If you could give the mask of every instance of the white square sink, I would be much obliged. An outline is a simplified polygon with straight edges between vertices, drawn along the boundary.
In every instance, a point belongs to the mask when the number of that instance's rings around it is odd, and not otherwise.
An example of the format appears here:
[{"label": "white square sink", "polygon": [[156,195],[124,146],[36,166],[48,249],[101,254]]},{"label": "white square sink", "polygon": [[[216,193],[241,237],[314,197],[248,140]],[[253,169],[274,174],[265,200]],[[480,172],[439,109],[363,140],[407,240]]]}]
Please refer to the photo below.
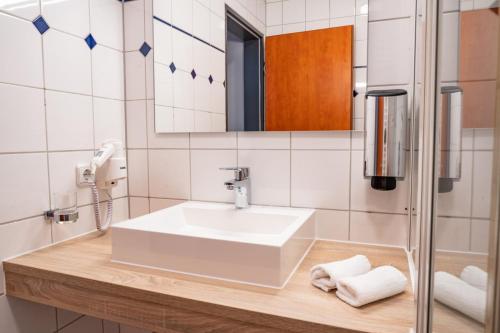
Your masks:
[{"label": "white square sink", "polygon": [[314,240],[315,229],[314,210],[282,207],[251,206],[245,209],[235,209],[234,205],[202,202],[188,202],[168,208],[143,216],[112,225],[112,261],[178,272],[277,288],[282,288],[307,253]]}]

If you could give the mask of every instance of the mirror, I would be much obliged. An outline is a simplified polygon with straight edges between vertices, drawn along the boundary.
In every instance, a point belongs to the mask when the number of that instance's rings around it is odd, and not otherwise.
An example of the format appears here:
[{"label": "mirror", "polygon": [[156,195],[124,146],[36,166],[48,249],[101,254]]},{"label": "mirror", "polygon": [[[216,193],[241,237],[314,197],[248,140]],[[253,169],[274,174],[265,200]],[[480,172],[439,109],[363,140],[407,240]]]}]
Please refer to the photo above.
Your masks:
[{"label": "mirror", "polygon": [[301,2],[304,8],[299,8],[291,13],[283,2],[256,1],[255,6],[244,7],[237,1],[221,1],[218,5],[189,0],[166,6],[162,1],[154,1],[152,19],[154,42],[155,132],[160,133],[250,131],[310,131],[363,130],[364,98],[366,83],[368,28],[368,2],[343,1]]}]

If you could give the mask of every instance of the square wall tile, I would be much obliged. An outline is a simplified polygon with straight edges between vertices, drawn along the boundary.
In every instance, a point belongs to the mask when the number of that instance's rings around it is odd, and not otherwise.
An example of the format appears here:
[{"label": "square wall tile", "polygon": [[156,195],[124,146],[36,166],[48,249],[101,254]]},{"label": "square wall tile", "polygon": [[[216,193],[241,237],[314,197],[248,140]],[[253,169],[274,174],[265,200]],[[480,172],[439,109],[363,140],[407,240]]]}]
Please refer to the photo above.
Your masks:
[{"label": "square wall tile", "polygon": [[173,29],[167,25],[154,19],[153,23],[154,35],[155,40],[162,42],[155,43],[154,50],[154,61],[157,63],[161,63],[165,65],[170,65],[173,59],[173,54],[172,50],[173,46],[172,41],[172,33]]},{"label": "square wall tile", "polygon": [[491,213],[491,203],[492,183],[493,161],[493,151],[476,151],[474,154],[472,192],[472,217],[488,218],[489,220]]},{"label": "square wall tile", "polygon": [[130,213],[130,218],[134,218],[148,214],[149,214],[149,198],[135,197],[130,197],[129,199]]},{"label": "square wall tile", "polygon": [[[43,217],[36,217],[17,222],[0,225],[0,262],[4,260],[51,244],[51,225],[45,221]],[[0,295],[5,293],[4,286],[4,274],[1,263],[0,266]],[[23,240],[21,241],[12,241],[14,240]]]},{"label": "square wall tile", "polygon": [[99,148],[104,141],[110,139],[114,139],[121,140],[124,146],[126,142],[125,137],[125,116],[124,103],[123,101],[100,98],[93,98],[94,112],[95,148]]},{"label": "square wall tile", "polygon": [[130,101],[126,102],[126,123],[127,145],[128,148],[147,148],[147,122],[146,105],[146,101],[142,100],[136,101]]},{"label": "square wall tile", "polygon": [[306,21],[312,21],[329,19],[330,15],[330,0],[306,0]]},{"label": "square wall tile", "polygon": [[155,118],[154,105],[152,100],[147,100],[147,109],[148,141],[148,147],[153,149],[158,148],[189,148],[189,134],[185,133],[155,133]]},{"label": "square wall tile", "polygon": [[72,311],[61,309],[56,308],[57,316],[57,324],[59,328],[63,328],[62,327],[79,318],[85,316],[83,315]]},{"label": "square wall tile", "polygon": [[[77,197],[78,205],[85,205],[93,203],[90,187],[79,187],[76,183],[76,168],[78,164],[89,164],[93,156],[93,151],[72,151],[70,152],[65,152],[49,153],[50,188],[52,197],[55,195],[65,195],[77,192]],[[52,207],[55,208],[62,208],[60,207]]]},{"label": "square wall tile", "polygon": [[238,132],[238,148],[241,149],[290,149],[290,132]]},{"label": "square wall tile", "polygon": [[43,89],[23,87],[7,84],[0,84],[0,99],[2,102],[2,112],[0,112],[0,152],[42,151],[46,149],[45,126],[44,97]]},{"label": "square wall tile", "polygon": [[190,158],[188,150],[149,150],[149,180],[150,196],[162,198],[183,199],[190,199]]},{"label": "square wall tile", "polygon": [[325,210],[316,210],[316,237],[320,239],[335,240],[340,240],[345,241],[349,240],[349,211]]},{"label": "square wall tile", "polygon": [[63,333],[75,333],[96,332],[102,332],[102,321],[103,320],[87,316],[85,316],[65,327],[58,332]]},{"label": "square wall tile", "polygon": [[174,78],[174,74],[170,70],[168,66],[159,63],[155,63],[154,79],[155,85],[154,83],[155,95],[155,104],[158,105],[172,107],[174,104],[174,83],[173,85]]},{"label": "square wall tile", "polygon": [[153,0],[153,15],[158,17],[163,20],[167,22],[172,22],[172,0]]},{"label": "square wall tile", "polygon": [[357,212],[352,211],[350,219],[350,240],[357,242],[378,244],[383,245],[406,246],[408,237],[408,217],[404,215]]},{"label": "square wall tile", "polygon": [[174,206],[182,203],[186,201],[184,200],[168,199],[154,198],[150,198],[150,211],[151,213],[159,210]]},{"label": "square wall tile", "polygon": [[223,50],[225,49],[225,22],[224,18],[221,17],[213,14],[211,14],[210,19],[210,43]]},{"label": "square wall tile", "polygon": [[266,5],[266,25],[268,26],[281,25],[283,22],[283,11],[282,13],[283,8],[283,4],[280,0],[279,2],[267,2]]},{"label": "square wall tile", "polygon": [[316,30],[329,28],[330,26],[330,22],[327,18],[326,20],[312,21],[310,21],[306,22],[306,31]]},{"label": "square wall tile", "polygon": [[148,197],[149,193],[148,184],[148,150],[128,150],[127,156],[128,168],[128,178],[129,196],[137,196]]},{"label": "square wall tile", "polygon": [[155,105],[154,118],[154,128],[157,133],[169,133],[174,132],[174,111],[172,107],[167,107],[159,105]]},{"label": "square wall tile", "polygon": [[[177,30],[173,29],[172,32],[172,58],[175,65],[177,69],[181,69],[187,72],[191,72],[194,67],[193,56],[193,38],[186,34]],[[170,63],[167,64],[170,65]]]},{"label": "square wall tile", "polygon": [[323,208],[330,209],[349,209],[349,176],[350,160],[348,151],[326,151],[292,150],[291,167],[291,205],[299,207]]},{"label": "square wall tile", "polygon": [[[252,204],[263,205],[290,206],[290,150],[238,150],[238,166],[243,167],[249,167],[250,191],[250,200]],[[228,176],[232,176],[228,171]],[[272,159],[273,163],[269,163]]]},{"label": "square wall tile", "polygon": [[195,126],[194,117],[194,111],[189,109],[177,108],[173,109],[174,128],[174,132],[186,133],[193,132],[195,129],[194,124]]},{"label": "square wall tile", "polygon": [[45,85],[47,89],[84,94],[89,95],[92,93],[91,75],[91,52],[88,46],[83,39],[57,31],[53,29],[49,29],[43,36],[44,40],[44,56],[45,78]]},{"label": "square wall tile", "polygon": [[354,16],[356,13],[356,1],[354,0],[330,0],[330,17],[333,18],[345,17]]},{"label": "square wall tile", "polygon": [[193,200],[227,202],[234,202],[234,191],[228,191],[224,185],[224,182],[233,178],[232,172],[220,170],[220,168],[227,167],[233,167],[237,166],[237,150],[191,150],[191,188],[192,194],[191,196]]},{"label": "square wall tile", "polygon": [[[124,51],[134,51],[139,49],[145,40],[145,7],[144,0],[136,0],[134,1],[129,1],[123,4],[123,16],[124,22],[123,26],[124,32]],[[168,1],[163,0],[156,2],[167,3]],[[146,19],[151,20],[151,16]]]},{"label": "square wall tile", "polygon": [[283,2],[283,24],[305,22],[305,8],[306,10],[305,0],[287,0]]},{"label": "square wall tile", "polygon": [[494,129],[492,128],[477,128],[475,129],[474,130],[474,150],[493,150],[494,148]]},{"label": "square wall tile", "polygon": [[368,68],[368,85],[404,84],[409,84],[412,78],[413,66],[413,40],[414,40],[412,24],[413,21],[408,18],[394,20],[371,22],[369,24],[370,37],[368,41],[368,54],[370,61],[370,65]]},{"label": "square wall tile", "polygon": [[470,250],[474,252],[487,253],[489,252],[489,244],[490,224],[490,220],[471,219],[471,241]]},{"label": "square wall tile", "polygon": [[[9,47],[2,47],[2,62],[9,66],[0,66],[0,82],[7,83],[11,83],[41,88],[43,87],[42,39],[37,29],[33,26],[32,22],[19,19],[6,14],[0,13],[0,43]],[[8,3],[0,3],[0,10],[4,4]]]},{"label": "square wall tile", "polygon": [[469,251],[470,233],[470,219],[466,218],[448,218],[442,217],[437,219],[436,232],[436,248],[440,250],[457,251]]},{"label": "square wall tile", "polygon": [[54,1],[52,0],[41,0],[41,4],[42,14],[44,18],[49,24],[51,28],[54,28],[64,32],[70,33],[78,36],[84,38],[90,33],[89,18],[89,6],[89,1],[73,0]]},{"label": "square wall tile", "polygon": [[78,94],[65,93],[47,90],[45,93],[46,103],[47,132],[48,150],[71,150],[94,149],[94,129],[92,103],[92,97]]},{"label": "square wall tile", "polygon": [[299,23],[295,23],[285,24],[283,26],[283,34],[300,32],[306,31],[306,23],[304,22],[297,22]]},{"label": "square wall tile", "polygon": [[371,188],[371,178],[364,178],[363,167],[363,151],[352,151],[351,170],[351,209],[356,210],[370,212],[375,212],[394,213],[405,214],[408,207],[409,176],[407,170],[405,179],[397,181],[396,189],[391,191],[379,191]]},{"label": "square wall tile", "polygon": [[[375,1],[369,1],[369,17],[370,21],[383,20],[399,18],[408,17],[412,16],[413,14],[412,10],[415,9],[414,0],[379,0]],[[450,1],[444,1],[445,3]]]},{"label": "square wall tile", "polygon": [[210,12],[209,8],[203,5],[197,1],[193,1],[193,34],[204,41],[208,42],[210,38]]},{"label": "square wall tile", "polygon": [[172,0],[172,23],[176,26],[187,32],[192,33],[193,29],[193,0]]},{"label": "square wall tile", "polygon": [[48,177],[47,158],[45,153],[34,153],[32,154],[8,154],[0,155],[0,182],[2,185],[0,188],[0,223],[35,216],[40,215],[49,208],[49,196]]},{"label": "square wall tile", "polygon": [[[208,78],[211,75],[215,75],[214,66],[215,68],[215,61],[212,61],[212,51],[217,51],[216,56],[219,56],[220,60],[221,72],[225,72],[225,57],[222,53],[215,50],[209,46],[195,39],[193,42],[193,63],[196,70],[197,74]],[[224,75],[220,75],[221,79]]]},{"label": "square wall tile", "polygon": [[123,53],[115,50],[97,45],[92,51],[92,69],[93,91],[94,96],[123,100],[124,98],[124,78]]},{"label": "square wall tile", "polygon": [[291,132],[291,149],[304,149],[313,150],[317,149],[322,150],[328,149],[333,150],[350,150],[350,131],[323,131],[321,132]]},{"label": "square wall tile", "polygon": [[120,51],[123,51],[123,22],[122,3],[119,1],[90,0],[90,28],[99,45],[105,45]]},{"label": "square wall tile", "polygon": [[14,297],[0,296],[0,331],[3,332],[15,333],[20,332],[53,332],[57,329],[56,324],[55,312],[53,307],[42,305],[35,303],[22,300]]},{"label": "square wall tile", "polygon": [[469,151],[462,151],[461,176],[458,180],[453,182],[453,191],[446,193],[439,193],[437,202],[438,210],[438,215],[445,216],[470,217],[471,211],[472,189],[472,167],[473,161],[472,159],[473,153]]},{"label": "square wall tile", "polygon": [[0,3],[0,11],[19,17],[24,18],[31,21],[37,17],[40,13],[40,9],[39,0],[26,0],[22,2],[23,6],[13,6],[11,2],[4,2]]},{"label": "square wall tile", "polygon": [[194,103],[194,81],[189,73],[178,69],[174,72],[173,76],[174,96],[174,107],[186,109],[193,109]]},{"label": "square wall tile", "polygon": [[133,100],[146,99],[146,61],[144,56],[138,51],[124,52],[125,70],[125,92],[127,100]]},{"label": "square wall tile", "polygon": [[237,136],[236,132],[228,132],[224,133],[190,133],[190,145],[191,149],[236,149],[237,145]]}]

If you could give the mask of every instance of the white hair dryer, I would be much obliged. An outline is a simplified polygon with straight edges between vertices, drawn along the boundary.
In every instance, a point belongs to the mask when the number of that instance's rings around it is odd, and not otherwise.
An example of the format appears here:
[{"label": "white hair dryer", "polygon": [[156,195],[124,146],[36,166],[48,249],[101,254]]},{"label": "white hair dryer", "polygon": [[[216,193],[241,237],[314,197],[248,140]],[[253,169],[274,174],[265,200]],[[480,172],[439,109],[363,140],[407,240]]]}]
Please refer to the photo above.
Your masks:
[{"label": "white hair dryer", "polygon": [[[89,165],[79,165],[77,168],[77,183],[81,186],[90,186],[93,194],[93,203],[96,222],[96,226],[99,231],[105,232],[108,228],[111,222],[112,218],[113,203],[111,193],[112,188],[118,184],[118,180],[127,178],[127,173],[126,158],[122,142],[118,140],[106,140],[95,154]],[[99,205],[100,200],[99,195],[99,189],[105,190],[108,197],[107,204],[107,215],[106,220],[103,224],[101,217],[101,213]]]}]

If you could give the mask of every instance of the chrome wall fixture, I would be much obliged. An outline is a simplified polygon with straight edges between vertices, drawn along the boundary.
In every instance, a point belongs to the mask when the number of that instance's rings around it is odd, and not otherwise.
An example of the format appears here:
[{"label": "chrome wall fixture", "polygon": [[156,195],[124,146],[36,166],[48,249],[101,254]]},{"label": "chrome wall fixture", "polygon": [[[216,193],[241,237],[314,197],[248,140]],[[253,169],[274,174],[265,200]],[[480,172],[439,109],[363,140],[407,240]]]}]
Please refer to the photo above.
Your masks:
[{"label": "chrome wall fixture", "polygon": [[462,89],[456,86],[446,86],[441,88],[441,111],[438,119],[440,128],[439,153],[439,177],[438,192],[443,193],[452,191],[454,182],[460,179],[461,173],[461,149],[462,127],[462,98],[463,94]]},{"label": "chrome wall fixture", "polygon": [[407,115],[408,106],[407,91],[400,89],[394,90],[375,90],[367,92],[366,97],[364,142],[365,140],[364,161],[364,177],[371,177],[371,185],[373,189],[386,191],[396,189],[396,179],[405,177],[408,120]]}]

